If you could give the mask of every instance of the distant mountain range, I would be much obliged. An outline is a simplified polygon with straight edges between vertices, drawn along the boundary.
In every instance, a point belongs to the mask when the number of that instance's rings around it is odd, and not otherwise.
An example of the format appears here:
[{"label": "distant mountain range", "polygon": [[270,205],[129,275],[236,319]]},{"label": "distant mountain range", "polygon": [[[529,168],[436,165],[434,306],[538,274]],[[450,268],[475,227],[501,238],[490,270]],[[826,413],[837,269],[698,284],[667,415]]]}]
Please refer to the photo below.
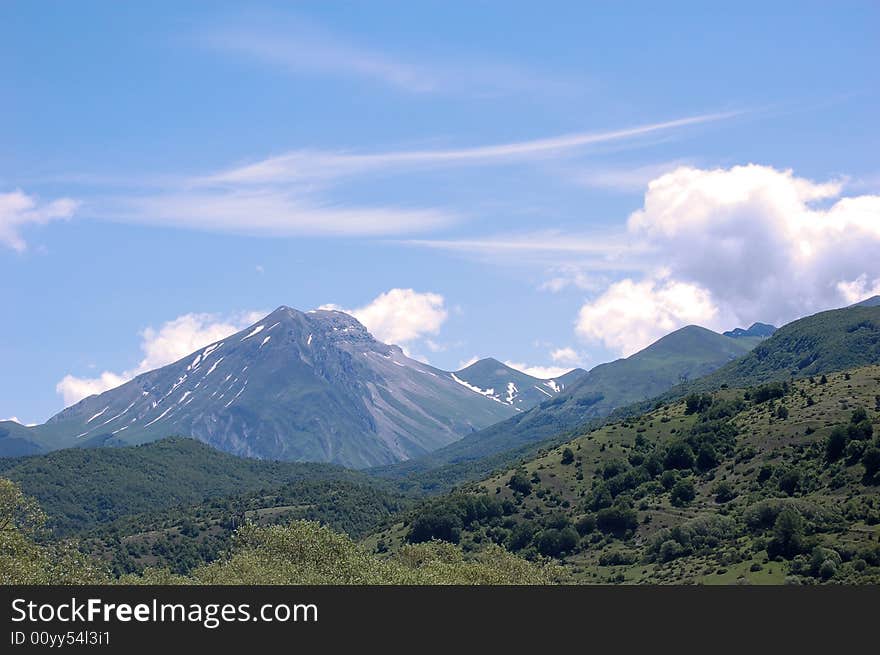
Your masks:
[{"label": "distant mountain range", "polygon": [[72,447],[118,446],[144,443],[172,435],[191,436],[232,454],[269,459],[330,462],[357,468],[390,463],[425,454],[533,406],[543,398],[554,397],[579,374],[575,371],[559,380],[539,380],[489,359],[452,374],[407,357],[399,347],[378,342],[355,318],[338,311],[299,312],[284,305],[247,329],[203,348],[170,365],[146,373],[110,391],[84,399],[38,426],[26,427],[10,422],[0,423],[0,456],[31,454]]},{"label": "distant mountain range", "polygon": [[405,481],[405,486],[431,491],[443,491],[466,480],[472,480],[524,457],[532,457],[537,449],[563,441],[588,422],[607,416],[634,416],[650,410],[654,405],[677,401],[689,393],[739,387],[822,374],[880,364],[880,297],[850,307],[818,313],[785,325],[768,338],[731,338],[692,326],[674,332],[629,358],[596,367],[560,396],[420,458],[372,470],[373,474]]},{"label": "distant mountain range", "polygon": [[381,473],[395,477],[452,463],[478,459],[497,452],[536,442],[577,427],[590,419],[606,416],[617,408],[654,397],[683,382],[699,378],[744,355],[760,340],[731,338],[697,326],[688,326],[675,331],[629,357],[597,366],[582,376],[554,399],[549,399],[534,408],[477,432],[419,459],[390,466]]},{"label": "distant mountain range", "polygon": [[765,323],[755,322],[748,329],[738,328],[724,332],[723,335],[734,338],[747,338],[752,337],[765,338],[771,336],[777,329],[775,326]]},{"label": "distant mountain range", "polygon": [[575,369],[555,379],[541,379],[528,375],[492,358],[484,358],[452,374],[454,380],[466,383],[474,391],[521,410],[525,410],[554,397],[586,374],[583,369]]}]

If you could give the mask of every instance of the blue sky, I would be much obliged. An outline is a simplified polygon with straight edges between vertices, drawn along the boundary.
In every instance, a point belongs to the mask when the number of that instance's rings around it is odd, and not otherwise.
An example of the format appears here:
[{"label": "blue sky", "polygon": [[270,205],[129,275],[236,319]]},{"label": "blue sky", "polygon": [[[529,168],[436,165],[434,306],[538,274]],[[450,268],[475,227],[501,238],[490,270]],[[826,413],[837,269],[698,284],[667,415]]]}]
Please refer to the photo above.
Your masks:
[{"label": "blue sky", "polygon": [[759,320],[780,323],[880,291],[880,174],[877,120],[880,7],[875,3],[736,3],[720,9],[701,3],[324,2],[226,3],[5,2],[0,8],[0,363],[0,417],[40,422],[77,398],[177,356],[281,303],[305,310],[329,303],[354,312],[381,338],[398,340],[414,355],[451,370],[476,356],[491,356],[548,374],[629,354],[674,328],[695,322],[720,330]]}]

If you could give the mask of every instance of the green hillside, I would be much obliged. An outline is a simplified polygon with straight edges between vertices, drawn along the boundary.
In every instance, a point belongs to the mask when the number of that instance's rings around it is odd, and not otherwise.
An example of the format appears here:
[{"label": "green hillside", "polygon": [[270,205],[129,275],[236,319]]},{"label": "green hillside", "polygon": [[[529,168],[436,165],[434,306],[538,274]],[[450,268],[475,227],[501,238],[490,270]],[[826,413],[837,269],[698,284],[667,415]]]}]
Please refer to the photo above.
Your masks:
[{"label": "green hillside", "polygon": [[610,424],[582,434],[517,466],[449,495],[426,502],[400,522],[370,537],[370,545],[393,552],[403,544],[437,537],[458,543],[467,553],[496,542],[527,558],[556,557],[581,582],[698,583],[880,582],[880,365],[850,371],[742,389],[724,389],[662,405],[639,417]]},{"label": "green hillside", "polygon": [[198,441],[176,437],[134,447],[90,449],[67,449],[43,455],[0,460],[0,476],[19,483],[26,494],[36,498],[49,517],[49,526],[59,534],[82,532],[113,521],[123,516],[200,503],[210,498],[255,492],[298,481],[321,482],[342,482],[376,485],[364,475],[332,465],[264,461],[241,458],[218,451]]},{"label": "green hillside", "polygon": [[745,356],[704,377],[692,386],[696,389],[714,389],[726,384],[730,386],[742,386],[786,379],[793,376],[806,376],[837,371],[880,362],[880,306],[875,305],[869,304],[828,311],[806,317],[785,325]]}]

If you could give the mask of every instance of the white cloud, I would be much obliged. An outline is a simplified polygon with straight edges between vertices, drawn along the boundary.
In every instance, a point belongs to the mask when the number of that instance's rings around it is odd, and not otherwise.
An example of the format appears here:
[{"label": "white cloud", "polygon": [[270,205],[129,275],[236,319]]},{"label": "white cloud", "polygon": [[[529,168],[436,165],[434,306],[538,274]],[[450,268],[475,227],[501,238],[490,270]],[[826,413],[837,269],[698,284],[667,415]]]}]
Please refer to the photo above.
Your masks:
[{"label": "white cloud", "polygon": [[584,265],[581,261],[579,264],[571,264],[554,266],[551,272],[553,276],[539,285],[538,289],[542,291],[548,291],[552,293],[558,293],[570,287],[581,290],[592,291],[598,291],[607,284],[607,279],[603,276],[597,275],[592,271],[588,272],[584,270]]},{"label": "white cloud", "polygon": [[540,379],[550,379],[559,377],[571,370],[571,367],[538,366],[534,366],[519,362],[507,361],[503,362],[508,366],[524,373]]},{"label": "white cloud", "polygon": [[837,284],[837,288],[847,303],[854,304],[860,301],[880,294],[880,277],[869,280],[867,275],[863,274],[854,280],[848,282],[844,281]]},{"label": "white cloud", "polygon": [[41,202],[34,196],[28,195],[19,189],[8,193],[0,193],[0,243],[20,252],[26,250],[26,243],[20,233],[21,228],[27,224],[45,224],[52,220],[67,219],[71,217],[78,206],[77,202],[69,198],[62,198],[48,202]]},{"label": "white cloud", "polygon": [[275,188],[241,190],[214,189],[111,199],[94,204],[94,215],[110,220],[252,235],[286,236],[307,235],[338,236],[342,235],[375,236],[421,232],[456,222],[459,216],[443,210],[413,208],[344,206],[319,202],[307,192],[296,193]]},{"label": "white cloud", "polygon": [[165,323],[157,329],[149,327],[141,332],[142,359],[136,367],[120,373],[105,371],[96,377],[82,378],[67,374],[56,386],[56,390],[63,398],[65,406],[69,406],[90,395],[97,394],[118,386],[143,373],[174,362],[202,347],[225,338],[264,317],[265,312],[244,312],[234,316],[224,317],[207,313],[192,313],[183,315]]},{"label": "white cloud", "polygon": [[664,335],[686,324],[714,324],[719,312],[707,291],[695,285],[660,277],[656,279],[650,278],[637,282],[627,279],[614,283],[596,299],[583,305],[579,313],[576,325],[576,333],[586,338],[600,341],[607,347],[629,356]]},{"label": "white cloud", "polygon": [[601,132],[581,132],[525,141],[452,149],[408,150],[361,154],[328,151],[300,150],[288,153],[192,180],[192,184],[261,184],[300,181],[305,179],[332,178],[391,168],[404,168],[411,171],[414,166],[436,166],[498,163],[523,161],[556,156],[591,145],[634,138],[704,123],[718,121],[738,116],[742,112],[727,112],[692,116],[661,122]]},{"label": "white cloud", "polygon": [[571,347],[553,349],[550,354],[551,359],[556,363],[571,366],[578,366],[583,362],[583,356]]},{"label": "white cloud", "polygon": [[357,318],[378,340],[395,345],[406,345],[430,335],[436,335],[448,316],[444,296],[434,293],[420,293],[410,289],[395,288],[381,294],[366,306],[355,309],[343,309],[336,305],[324,305],[320,309],[333,309],[343,311]]},{"label": "white cloud", "polygon": [[752,165],[710,170],[683,167],[653,180],[648,186],[642,208],[631,215],[627,226],[632,241],[643,245],[645,266],[654,266],[642,279],[621,279],[581,308],[576,331],[627,354],[644,346],[662,334],[690,322],[717,329],[761,321],[780,325],[804,315],[854,302],[880,290],[878,267],[880,248],[880,195],[840,197],[843,185],[836,181],[819,183],[771,167]]},{"label": "white cloud", "polygon": [[[528,233],[457,239],[411,239],[399,241],[407,245],[463,253],[479,258],[506,261],[519,265],[525,263],[550,267],[554,272],[553,277],[538,287],[542,290],[557,292],[570,285],[595,289],[598,278],[594,273],[601,271],[641,270],[644,266],[645,248],[623,231],[598,234],[576,233],[565,233],[554,229]],[[590,270],[592,275],[576,272],[579,270]]]}]

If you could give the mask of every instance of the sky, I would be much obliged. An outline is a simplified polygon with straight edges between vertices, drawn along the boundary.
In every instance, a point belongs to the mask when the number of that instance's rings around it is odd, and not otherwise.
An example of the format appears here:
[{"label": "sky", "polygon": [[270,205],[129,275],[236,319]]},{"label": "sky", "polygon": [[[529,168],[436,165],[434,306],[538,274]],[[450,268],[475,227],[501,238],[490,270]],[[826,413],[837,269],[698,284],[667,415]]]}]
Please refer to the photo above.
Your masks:
[{"label": "sky", "polygon": [[720,331],[761,321],[778,324],[880,293],[880,83],[880,6],[875,2],[604,3],[576,2],[173,2],[3,2],[0,11],[0,418],[40,423],[67,405],[171,361],[251,323],[282,304],[304,310],[328,305],[352,312],[379,338],[447,371],[488,355],[544,378],[628,355],[676,328],[695,323]]}]

